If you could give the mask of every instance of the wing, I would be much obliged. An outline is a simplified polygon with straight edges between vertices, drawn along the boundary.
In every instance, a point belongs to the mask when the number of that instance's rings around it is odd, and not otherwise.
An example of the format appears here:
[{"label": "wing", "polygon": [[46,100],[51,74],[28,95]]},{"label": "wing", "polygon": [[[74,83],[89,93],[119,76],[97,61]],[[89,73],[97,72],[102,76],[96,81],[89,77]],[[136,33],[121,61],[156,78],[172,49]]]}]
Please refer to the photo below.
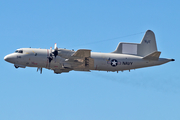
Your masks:
[{"label": "wing", "polygon": [[77,57],[81,58],[90,57],[91,55],[91,50],[85,49],[80,49],[76,51],[72,56],[73,57]]},{"label": "wing", "polygon": [[[61,57],[65,58],[65,60],[62,67],[65,69],[62,69],[58,71],[59,70],[54,70],[55,73],[69,72],[70,70],[85,71],[89,71],[89,70],[94,68],[94,61],[91,57],[91,50],[85,49],[81,49],[77,50],[78,51],[71,53],[73,52],[66,51],[64,52],[64,51],[60,53],[61,55]],[[66,52],[66,55],[65,53]]]},{"label": "wing", "polygon": [[[78,50],[73,54],[71,59],[73,59],[73,60],[78,62],[81,63],[81,64],[74,66],[74,70],[83,71],[89,71],[90,68],[91,70],[94,66],[94,61],[91,57],[91,50],[85,49],[80,49]],[[71,65],[75,65],[77,63],[75,62]]]}]

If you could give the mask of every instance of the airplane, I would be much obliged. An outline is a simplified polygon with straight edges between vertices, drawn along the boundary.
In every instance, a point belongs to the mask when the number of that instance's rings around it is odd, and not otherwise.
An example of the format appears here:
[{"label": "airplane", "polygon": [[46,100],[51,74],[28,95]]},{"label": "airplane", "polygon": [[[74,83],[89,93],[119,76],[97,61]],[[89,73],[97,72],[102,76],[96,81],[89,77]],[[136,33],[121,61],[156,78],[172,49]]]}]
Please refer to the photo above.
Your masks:
[{"label": "airplane", "polygon": [[104,71],[110,72],[108,71],[117,72],[117,73],[120,71],[129,70],[146,67],[154,66],[163,64],[171,61],[175,61],[175,59],[159,58],[161,52],[157,50],[156,40],[154,32],[150,30],[147,30],[141,42],[142,43],[132,43],[120,42],[117,47],[115,51],[108,53],[91,52],[91,50],[87,49],[80,49],[76,51],[66,49],[58,48],[56,43],[53,50],[51,46],[50,49],[30,48],[22,48],[18,49],[13,53],[9,54],[4,57],[4,60],[10,63],[14,64],[15,68],[36,67],[38,72],[39,69],[41,74],[42,72],[42,68],[53,70],[55,74],[66,73],[73,70],[76,71],[89,71],[93,70]]}]

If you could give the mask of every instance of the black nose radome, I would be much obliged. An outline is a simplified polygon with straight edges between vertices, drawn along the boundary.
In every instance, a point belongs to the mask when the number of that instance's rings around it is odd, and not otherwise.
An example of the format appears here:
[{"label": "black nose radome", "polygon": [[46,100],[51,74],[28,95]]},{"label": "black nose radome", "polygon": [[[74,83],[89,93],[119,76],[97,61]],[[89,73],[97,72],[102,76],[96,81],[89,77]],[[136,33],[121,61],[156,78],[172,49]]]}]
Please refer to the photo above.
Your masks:
[{"label": "black nose radome", "polygon": [[171,61],[175,61],[175,59],[171,59]]}]

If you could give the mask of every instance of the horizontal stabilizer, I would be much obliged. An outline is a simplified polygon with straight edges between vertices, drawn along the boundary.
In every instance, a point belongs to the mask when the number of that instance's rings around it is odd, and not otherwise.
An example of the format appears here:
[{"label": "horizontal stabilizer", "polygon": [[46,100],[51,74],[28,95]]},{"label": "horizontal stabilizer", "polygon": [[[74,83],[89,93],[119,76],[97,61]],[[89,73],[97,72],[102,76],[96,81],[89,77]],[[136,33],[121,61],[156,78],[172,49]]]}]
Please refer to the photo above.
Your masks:
[{"label": "horizontal stabilizer", "polygon": [[83,58],[92,56],[91,55],[91,50],[85,49],[80,49],[76,51],[72,56],[74,57],[78,57]]},{"label": "horizontal stabilizer", "polygon": [[144,57],[143,58],[143,59],[152,60],[158,60],[161,53],[162,52],[156,51]]}]

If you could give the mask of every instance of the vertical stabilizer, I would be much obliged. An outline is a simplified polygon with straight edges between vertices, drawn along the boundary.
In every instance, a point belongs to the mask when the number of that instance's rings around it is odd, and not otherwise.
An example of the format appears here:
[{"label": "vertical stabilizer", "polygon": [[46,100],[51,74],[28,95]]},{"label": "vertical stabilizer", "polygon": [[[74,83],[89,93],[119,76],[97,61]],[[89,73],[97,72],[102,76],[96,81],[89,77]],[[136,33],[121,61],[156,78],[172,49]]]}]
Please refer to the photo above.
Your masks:
[{"label": "vertical stabilizer", "polygon": [[138,51],[137,52],[139,56],[145,56],[156,51],[157,51],[157,47],[156,43],[155,34],[154,35],[153,31],[149,30],[147,30],[141,42],[138,46]]}]

